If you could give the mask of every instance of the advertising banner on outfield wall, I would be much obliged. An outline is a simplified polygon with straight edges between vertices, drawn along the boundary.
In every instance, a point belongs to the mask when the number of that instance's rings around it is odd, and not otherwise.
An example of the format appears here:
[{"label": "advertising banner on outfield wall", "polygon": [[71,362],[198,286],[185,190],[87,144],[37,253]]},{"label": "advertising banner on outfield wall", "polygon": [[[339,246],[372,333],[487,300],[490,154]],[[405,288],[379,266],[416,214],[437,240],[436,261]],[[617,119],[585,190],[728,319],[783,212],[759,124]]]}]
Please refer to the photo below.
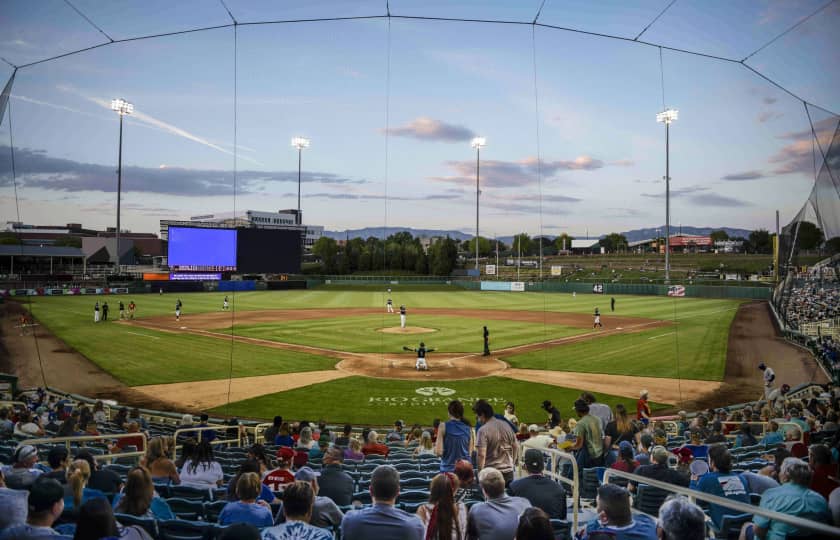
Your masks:
[{"label": "advertising banner on outfield wall", "polygon": [[513,282],[491,281],[482,281],[480,284],[480,290],[486,291],[525,292],[525,282]]},{"label": "advertising banner on outfield wall", "polygon": [[523,282],[512,282],[510,285],[510,290],[514,292],[524,292],[525,290],[525,283]]},{"label": "advertising banner on outfield wall", "polygon": [[485,267],[485,274],[488,275],[496,275],[496,265],[488,264]]},{"label": "advertising banner on outfield wall", "polygon": [[551,276],[562,276],[562,266],[560,265],[551,265],[550,270]]},{"label": "advertising banner on outfield wall", "polygon": [[0,296],[49,296],[72,295],[77,295],[81,294],[88,295],[119,294],[129,294],[129,288],[70,288],[66,289],[44,288],[36,288],[34,289],[0,289]]}]

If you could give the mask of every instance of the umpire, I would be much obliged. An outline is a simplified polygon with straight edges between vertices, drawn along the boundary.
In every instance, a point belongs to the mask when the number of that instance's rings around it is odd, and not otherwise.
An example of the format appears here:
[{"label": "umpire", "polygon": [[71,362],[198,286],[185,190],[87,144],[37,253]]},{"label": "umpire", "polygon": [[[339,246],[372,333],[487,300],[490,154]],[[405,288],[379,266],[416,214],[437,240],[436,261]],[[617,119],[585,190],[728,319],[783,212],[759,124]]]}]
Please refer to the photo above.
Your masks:
[{"label": "umpire", "polygon": [[486,325],[483,328],[483,341],[484,349],[483,356],[488,356],[490,355],[489,344],[489,331]]}]

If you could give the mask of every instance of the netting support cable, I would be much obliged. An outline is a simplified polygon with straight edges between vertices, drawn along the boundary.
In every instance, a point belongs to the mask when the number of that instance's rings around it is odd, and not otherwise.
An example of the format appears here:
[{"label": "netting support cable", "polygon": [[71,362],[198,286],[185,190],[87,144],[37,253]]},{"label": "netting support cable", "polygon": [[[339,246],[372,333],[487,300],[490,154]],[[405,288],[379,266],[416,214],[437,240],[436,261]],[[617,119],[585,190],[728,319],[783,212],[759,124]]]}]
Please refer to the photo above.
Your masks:
[{"label": "netting support cable", "polygon": [[227,13],[234,25],[237,25],[238,23],[236,19],[227,5],[224,0],[219,0],[220,3]]},{"label": "netting support cable", "polygon": [[68,0],[64,0],[66,4],[78,14],[82,18],[90,25],[106,38],[108,39],[110,43],[113,43],[115,40],[100,27],[96,24],[87,16],[73,4]]},{"label": "netting support cable", "polygon": [[[389,201],[388,196],[389,178],[390,156],[390,107],[391,85],[391,41],[392,37],[391,32],[391,19],[390,14],[386,20],[386,60],[385,81],[386,85],[385,92],[385,109],[384,113],[385,119],[384,164],[385,169],[384,174],[384,206],[382,242],[383,269],[387,270],[388,261],[387,254],[387,236]],[[381,368],[385,370],[385,336],[383,332],[380,333]],[[385,320],[387,315],[383,312],[382,319],[382,329],[386,324]],[[384,306],[385,302],[380,301],[380,308]],[[382,292],[387,295],[391,298],[390,294]],[[390,12],[388,5],[386,4],[387,9]]]},{"label": "netting support cable", "polygon": [[[542,185],[541,154],[540,121],[537,64],[536,29],[536,25],[532,25],[532,60],[534,92],[535,131],[537,162],[538,195],[539,213],[539,281],[541,288],[541,294],[543,301],[543,344],[548,340],[547,333],[547,317],[546,292],[543,288],[544,284],[543,277],[543,208]],[[543,356],[546,370],[548,361],[547,354],[547,346],[543,345]]]},{"label": "netting support cable", "polygon": [[[238,149],[238,120],[237,116],[238,102],[238,40],[237,23],[233,24],[233,33],[234,37],[233,42],[233,96],[233,209],[234,219],[236,218],[237,186],[237,171],[238,165],[237,161]],[[229,372],[226,405],[226,412],[229,413],[232,389],[232,379],[234,359],[235,340],[236,290],[235,286],[231,292],[232,301],[229,307],[231,314],[230,343]]]},{"label": "netting support cable", "polygon": [[754,51],[742,59],[741,62],[745,62],[753,56],[760,52],[774,43],[819,13],[824,10],[837,0],[829,0],[829,1],[807,16],[801,19],[791,26]]},{"label": "netting support cable", "polygon": [[663,112],[666,108],[665,89],[664,69],[663,54],[661,46],[659,49],[659,56],[660,78],[661,85],[662,107]]},{"label": "netting support cable", "polygon": [[764,74],[754,68],[745,62],[738,62],[747,69],[795,99],[811,107],[813,107],[833,116],[840,117],[840,114],[808,101],[798,95]]},{"label": "netting support cable", "polygon": [[532,22],[532,25],[536,24],[546,3],[546,0],[542,0],[542,1]]},{"label": "netting support cable", "polygon": [[639,38],[660,18],[673,6],[676,0],[672,0],[668,5],[663,8],[660,12],[649,24],[645,26],[639,34],[635,36],[634,41],[638,41]]},{"label": "netting support cable", "polygon": [[11,67],[16,70],[18,69],[18,66],[9,61],[3,57],[0,57],[0,60],[7,64]]},{"label": "netting support cable", "polygon": [[829,176],[833,182],[836,187],[838,182],[835,178],[830,166],[828,164],[825,153],[819,140],[818,135],[815,129],[813,121],[807,103],[803,102],[808,119],[813,138],[816,142],[817,148],[819,149],[822,160],[823,165],[828,172]]}]

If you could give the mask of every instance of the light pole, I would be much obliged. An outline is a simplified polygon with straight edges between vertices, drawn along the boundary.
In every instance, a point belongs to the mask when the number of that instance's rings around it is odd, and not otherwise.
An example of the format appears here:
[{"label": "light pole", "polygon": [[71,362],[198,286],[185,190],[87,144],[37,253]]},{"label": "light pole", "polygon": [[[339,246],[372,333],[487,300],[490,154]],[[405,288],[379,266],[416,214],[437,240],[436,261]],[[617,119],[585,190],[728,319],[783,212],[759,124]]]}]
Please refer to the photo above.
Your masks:
[{"label": "light pole", "polygon": [[301,176],[302,154],[302,150],[310,146],[310,140],[303,137],[293,137],[290,144],[298,150],[298,199],[296,220],[298,225],[302,224],[301,205]]},{"label": "light pole", "polygon": [[475,237],[476,249],[476,257],[475,266],[480,278],[479,261],[479,195],[480,197],[479,180],[480,149],[486,145],[486,137],[474,137],[471,142],[471,147],[476,149],[476,233]]},{"label": "light pole", "polygon": [[123,117],[133,113],[133,105],[122,98],[111,100],[111,109],[119,114],[119,139],[118,162],[118,168],[117,172],[118,176],[117,197],[116,230],[115,238],[116,244],[116,261],[115,268],[118,275],[120,272],[120,240],[121,218],[121,181],[122,159],[122,145],[123,123]]},{"label": "light pole", "polygon": [[666,172],[665,176],[666,186],[666,220],[665,251],[665,280],[666,284],[670,284],[670,186],[669,163],[669,125],[678,118],[678,110],[669,108],[657,114],[656,119],[658,123],[664,123],[666,128]]}]

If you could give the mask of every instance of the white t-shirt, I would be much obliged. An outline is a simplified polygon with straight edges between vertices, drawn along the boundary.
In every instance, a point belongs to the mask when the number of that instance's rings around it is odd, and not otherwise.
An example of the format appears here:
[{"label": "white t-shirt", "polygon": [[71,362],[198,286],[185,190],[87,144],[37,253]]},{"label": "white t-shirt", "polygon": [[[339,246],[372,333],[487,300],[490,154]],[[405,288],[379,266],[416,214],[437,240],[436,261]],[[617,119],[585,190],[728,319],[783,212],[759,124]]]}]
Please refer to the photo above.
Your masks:
[{"label": "white t-shirt", "polygon": [[208,488],[212,488],[217,486],[224,476],[222,468],[218,462],[200,463],[193,472],[191,460],[187,460],[184,464],[180,472],[181,484],[197,487]]},{"label": "white t-shirt", "polygon": [[775,378],[775,373],[772,368],[766,367],[763,375],[765,386],[772,386]]},{"label": "white t-shirt", "polygon": [[30,422],[24,424],[18,423],[15,426],[14,435],[30,436],[38,436],[40,433],[40,429],[37,424]]}]

